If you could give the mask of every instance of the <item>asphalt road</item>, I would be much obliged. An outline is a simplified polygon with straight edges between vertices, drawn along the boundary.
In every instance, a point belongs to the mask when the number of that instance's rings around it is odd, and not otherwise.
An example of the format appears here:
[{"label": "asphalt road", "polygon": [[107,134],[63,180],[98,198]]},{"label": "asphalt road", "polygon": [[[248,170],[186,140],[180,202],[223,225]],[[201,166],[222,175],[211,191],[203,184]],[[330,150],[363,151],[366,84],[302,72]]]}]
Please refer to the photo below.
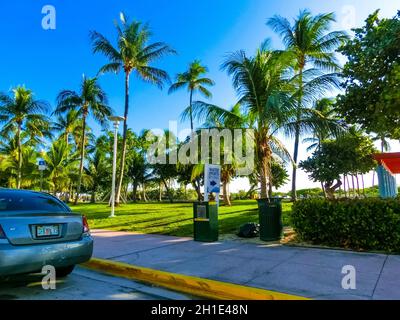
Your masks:
[{"label": "asphalt road", "polygon": [[43,290],[41,283],[43,275],[28,275],[11,277],[7,279],[0,280],[0,300],[67,300],[168,300],[186,300],[191,298],[187,296],[160,288],[153,287],[125,279],[110,276],[102,274],[82,268],[76,268],[72,274],[65,278],[57,280],[56,286],[56,290]]}]

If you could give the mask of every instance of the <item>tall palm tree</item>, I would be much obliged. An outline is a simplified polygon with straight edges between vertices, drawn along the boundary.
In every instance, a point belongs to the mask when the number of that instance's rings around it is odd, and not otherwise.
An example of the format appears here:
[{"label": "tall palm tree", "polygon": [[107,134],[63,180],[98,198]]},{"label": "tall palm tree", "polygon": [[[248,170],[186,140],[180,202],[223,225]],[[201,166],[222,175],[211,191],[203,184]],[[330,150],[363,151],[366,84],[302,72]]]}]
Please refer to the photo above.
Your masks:
[{"label": "tall palm tree", "polygon": [[[331,23],[335,22],[335,17],[333,13],[321,14],[314,16],[308,10],[302,10],[292,25],[286,18],[276,15],[268,20],[267,23],[276,32],[280,35],[287,50],[293,53],[296,60],[295,71],[297,75],[298,82],[297,87],[297,104],[300,111],[304,105],[304,73],[307,67],[311,67],[311,70],[322,70],[332,72],[338,72],[339,66],[335,55],[335,51],[348,37],[344,32],[340,31],[329,32]],[[294,135],[295,139],[293,158],[294,162],[293,166],[292,183],[292,200],[297,199],[296,190],[296,179],[298,155],[301,131],[301,127],[299,124],[295,129]],[[298,122],[302,116],[299,110],[297,115]]]},{"label": "tall palm tree", "polygon": [[48,119],[45,115],[49,110],[49,104],[44,101],[34,99],[34,95],[32,91],[20,86],[12,90],[13,92],[12,96],[1,93],[0,96],[0,123],[3,123],[3,127],[1,130],[0,135],[5,136],[15,135],[17,144],[17,159],[18,163],[16,185],[17,189],[21,188],[23,159],[22,145],[23,143],[22,138],[24,131],[29,138],[38,142],[49,133],[49,123]]},{"label": "tall palm tree", "polygon": [[292,60],[290,56],[284,53],[276,52],[268,50],[265,43],[258,51],[255,57],[247,57],[243,51],[237,52],[232,55],[226,60],[222,66],[232,77],[233,85],[239,96],[239,102],[245,110],[245,114],[249,121],[249,128],[254,129],[254,137],[257,163],[260,171],[261,198],[268,198],[268,184],[271,177],[271,169],[272,155],[274,153],[285,159],[291,158],[282,142],[276,136],[278,131],[282,129],[292,119],[294,110],[293,106],[289,101],[289,93],[292,89],[290,82],[285,76],[287,69],[291,66]]},{"label": "tall palm tree", "polygon": [[212,96],[211,92],[205,86],[213,86],[214,82],[209,78],[203,77],[208,71],[207,67],[203,66],[199,60],[194,60],[189,66],[189,68],[186,72],[177,74],[175,83],[170,86],[169,90],[169,94],[186,87],[189,93],[189,115],[192,134],[194,129],[193,120],[193,114],[192,110],[193,100],[193,95],[198,92],[207,98],[211,98]]},{"label": "tall palm tree", "polygon": [[268,183],[271,178],[271,169],[272,155],[275,154],[286,161],[290,159],[290,155],[281,141],[276,137],[277,133],[285,128],[286,124],[290,123],[296,110],[290,100],[291,85],[290,80],[285,77],[286,71],[290,67],[292,59],[289,55],[283,52],[269,51],[266,42],[257,52],[254,57],[248,57],[244,51],[238,51],[228,56],[222,67],[232,78],[233,85],[239,96],[239,101],[242,111],[242,116],[214,105],[202,103],[195,103],[193,110],[194,117],[201,118],[215,117],[223,121],[228,121],[232,123],[242,123],[245,118],[245,128],[254,130],[254,138],[256,165],[260,170],[259,181],[261,188],[261,198],[268,198]]},{"label": "tall palm tree", "polygon": [[77,187],[77,192],[75,200],[75,204],[77,203],[81,188],[85,156],[87,121],[88,116],[90,115],[103,126],[106,122],[106,117],[112,114],[111,108],[108,105],[107,96],[98,83],[97,78],[87,78],[84,76],[78,93],[71,90],[64,90],[60,92],[57,98],[57,109],[53,112],[57,115],[63,114],[71,110],[77,110],[81,119],[82,134],[80,144],[80,158],[79,175]]},{"label": "tall palm tree", "polygon": [[169,80],[168,74],[163,70],[151,66],[150,64],[156,60],[168,54],[177,53],[167,45],[161,42],[149,43],[151,33],[148,25],[137,21],[129,22],[122,12],[120,15],[120,24],[116,24],[117,34],[117,45],[113,46],[111,42],[104,36],[96,31],[92,31],[90,35],[93,45],[93,53],[101,53],[109,59],[109,63],[103,66],[99,72],[113,72],[118,73],[123,69],[125,76],[125,103],[124,114],[123,137],[122,155],[120,165],[119,179],[116,194],[116,205],[119,205],[125,165],[126,151],[127,125],[129,109],[129,98],[130,76],[134,72],[139,79],[156,85],[161,89],[165,81]]},{"label": "tall palm tree", "polygon": [[[186,87],[189,93],[189,104],[188,111],[191,129],[191,133],[194,134],[193,113],[193,97],[196,92],[198,92],[206,98],[212,98],[212,93],[205,86],[213,86],[214,82],[209,78],[203,77],[208,71],[207,67],[202,65],[199,60],[196,60],[189,64],[189,68],[186,72],[180,73],[176,75],[176,82],[170,86],[168,94],[170,94]],[[193,182],[195,188],[198,196],[198,201],[201,201],[201,195],[200,186],[201,184],[199,175],[198,177],[197,175]]]}]

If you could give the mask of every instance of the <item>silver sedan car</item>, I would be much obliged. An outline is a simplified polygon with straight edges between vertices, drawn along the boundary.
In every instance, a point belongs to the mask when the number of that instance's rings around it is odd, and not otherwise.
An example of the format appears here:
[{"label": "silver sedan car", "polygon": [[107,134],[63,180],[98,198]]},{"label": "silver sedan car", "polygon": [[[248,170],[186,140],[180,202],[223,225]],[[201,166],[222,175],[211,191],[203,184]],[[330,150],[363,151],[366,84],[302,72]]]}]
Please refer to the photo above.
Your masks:
[{"label": "silver sedan car", "polygon": [[56,270],[56,277],[63,277],[72,272],[75,265],[87,261],[91,258],[93,249],[93,241],[86,218],[79,214],[73,213],[67,205],[54,196],[44,193],[22,190],[0,189],[0,276],[5,276],[18,274],[40,272],[45,265],[52,265]]}]

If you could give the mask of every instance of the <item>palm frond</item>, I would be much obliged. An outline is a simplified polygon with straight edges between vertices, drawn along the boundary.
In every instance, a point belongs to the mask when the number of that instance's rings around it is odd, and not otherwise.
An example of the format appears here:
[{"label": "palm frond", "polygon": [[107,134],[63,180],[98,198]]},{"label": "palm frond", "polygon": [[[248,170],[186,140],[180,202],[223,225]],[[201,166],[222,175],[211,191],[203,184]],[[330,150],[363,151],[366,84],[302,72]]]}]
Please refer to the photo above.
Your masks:
[{"label": "palm frond", "polygon": [[177,82],[171,85],[168,91],[168,94],[171,94],[181,89],[186,86],[187,86],[187,83],[182,81],[181,82]]},{"label": "palm frond", "polygon": [[95,31],[91,31],[90,34],[90,38],[92,42],[92,49],[93,53],[97,53],[99,52],[103,54],[113,62],[121,62],[122,58],[119,51],[115,48],[113,46],[107,38],[101,34]]},{"label": "palm frond", "polygon": [[141,53],[140,60],[144,61],[149,62],[156,60],[167,55],[172,54],[176,55],[177,53],[176,51],[166,44],[161,42],[156,42],[144,48]]},{"label": "palm frond", "polygon": [[[236,114],[215,105],[200,101],[194,101],[192,107],[192,111],[193,117],[197,119],[201,122],[213,119],[213,121],[226,122],[224,121],[237,122],[242,122],[242,118]],[[181,120],[184,121],[190,119],[190,107],[187,107],[181,115]]]},{"label": "palm frond", "polygon": [[168,74],[166,71],[156,68],[148,66],[142,66],[137,68],[137,70],[140,75],[144,81],[157,85],[161,90],[163,87],[165,82],[170,82],[170,79]]}]

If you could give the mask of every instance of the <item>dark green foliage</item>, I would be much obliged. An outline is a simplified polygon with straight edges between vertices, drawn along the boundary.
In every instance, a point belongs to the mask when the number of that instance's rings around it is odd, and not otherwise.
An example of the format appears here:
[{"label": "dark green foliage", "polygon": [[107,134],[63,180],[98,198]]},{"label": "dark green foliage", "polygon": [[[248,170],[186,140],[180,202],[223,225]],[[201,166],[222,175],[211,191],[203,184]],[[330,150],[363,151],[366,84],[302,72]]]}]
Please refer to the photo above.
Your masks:
[{"label": "dark green foliage", "polygon": [[[320,188],[309,188],[307,189],[302,189],[297,191],[299,198],[320,197],[323,197],[324,195],[323,190]],[[288,195],[290,194],[289,192]]]},{"label": "dark green foliage", "polygon": [[355,37],[340,49],[340,52],[346,56],[348,60],[343,69],[345,94],[338,97],[338,110],[347,122],[361,125],[365,131],[377,133],[380,138],[388,137],[396,139],[400,138],[400,101],[399,97],[400,69],[400,14],[391,19],[379,19],[377,11],[369,16],[364,27],[355,29]]},{"label": "dark green foliage", "polygon": [[278,189],[283,186],[287,183],[289,179],[289,175],[287,170],[285,166],[281,161],[276,160],[271,162],[271,180],[272,186],[276,189]]},{"label": "dark green foliage", "polygon": [[358,250],[381,250],[389,252],[400,252],[400,201],[397,199],[389,199],[370,198],[364,199],[329,200],[323,199],[309,199],[301,200],[295,203],[291,215],[291,221],[294,228],[302,240],[309,241],[315,244],[321,244],[330,246],[350,248]]},{"label": "dark green foliage", "polygon": [[335,140],[327,140],[322,142],[320,147],[307,160],[300,162],[300,167],[308,173],[310,178],[315,182],[319,181],[324,183],[324,187],[328,197],[333,198],[335,192],[342,184],[341,175],[349,175],[364,174],[370,171],[376,166],[376,162],[372,159],[372,154],[377,152],[371,139],[352,129],[348,134],[339,137]]}]

